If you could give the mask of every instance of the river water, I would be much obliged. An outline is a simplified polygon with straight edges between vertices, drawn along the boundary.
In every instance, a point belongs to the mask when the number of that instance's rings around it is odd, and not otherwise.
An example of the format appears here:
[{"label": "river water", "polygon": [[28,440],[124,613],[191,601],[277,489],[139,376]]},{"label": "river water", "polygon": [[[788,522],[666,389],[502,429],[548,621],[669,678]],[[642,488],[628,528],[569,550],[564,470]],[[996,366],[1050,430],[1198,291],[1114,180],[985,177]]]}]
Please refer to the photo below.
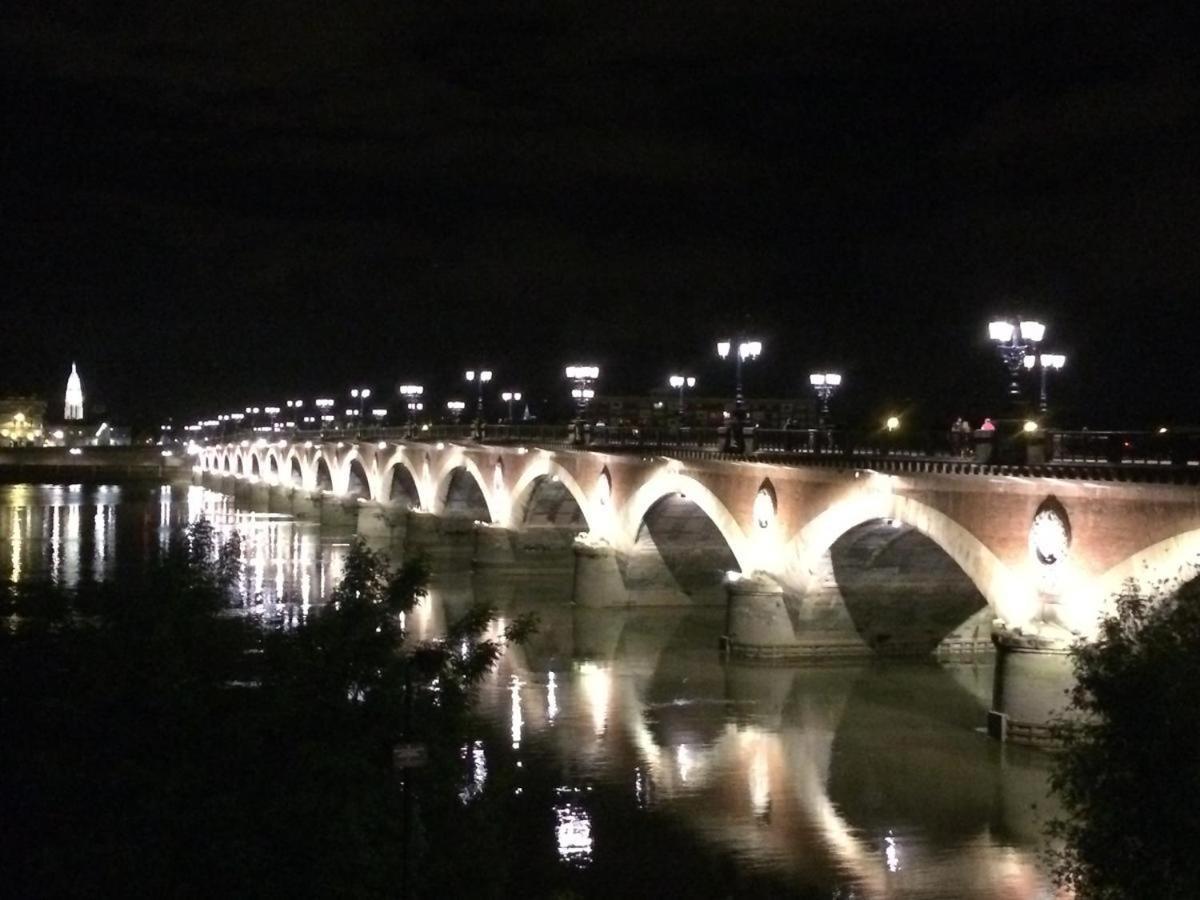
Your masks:
[{"label": "river water", "polygon": [[[463,804],[500,785],[512,794],[509,823],[526,849],[519,878],[526,896],[792,896],[833,898],[986,898],[1022,900],[1055,896],[1040,862],[1042,821],[1054,811],[1045,797],[1050,759],[1037,751],[998,745],[981,732],[992,689],[992,664],[881,661],[829,666],[751,666],[723,662],[716,650],[724,613],[720,608],[596,610],[571,605],[571,576],[483,574],[462,566],[457,574],[439,574],[406,625],[417,638],[431,637],[478,598],[496,604],[504,621],[524,611],[538,612],[539,632],[527,645],[509,650],[480,692],[476,734],[461,749]],[[236,509],[233,498],[206,489],[107,485],[0,485],[0,578],[10,581],[46,580],[70,588],[98,579],[131,577],[167,542],[171,528],[205,516],[224,532],[235,529],[244,537],[244,602],[265,614],[297,617],[326,598],[337,581],[351,535],[324,532],[313,523]]]}]

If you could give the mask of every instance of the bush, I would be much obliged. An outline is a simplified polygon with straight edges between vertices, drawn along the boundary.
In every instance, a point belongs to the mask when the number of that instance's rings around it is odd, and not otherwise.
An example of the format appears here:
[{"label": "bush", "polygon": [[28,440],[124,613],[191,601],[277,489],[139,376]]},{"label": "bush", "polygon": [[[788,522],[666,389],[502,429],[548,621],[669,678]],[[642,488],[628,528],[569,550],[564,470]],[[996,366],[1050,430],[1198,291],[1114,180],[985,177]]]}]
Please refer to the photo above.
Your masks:
[{"label": "bush", "polygon": [[1153,603],[1131,587],[1116,601],[1114,613],[1103,621],[1098,641],[1073,648],[1076,684],[1070,694],[1069,719],[1061,722],[1058,731],[1065,745],[1051,780],[1052,789],[1062,799],[1065,815],[1050,823],[1049,834],[1063,847],[1051,855],[1057,879],[1085,898],[1194,898],[1200,896],[1200,821],[1194,809],[1200,794],[1200,584],[1193,582],[1162,602]]}]

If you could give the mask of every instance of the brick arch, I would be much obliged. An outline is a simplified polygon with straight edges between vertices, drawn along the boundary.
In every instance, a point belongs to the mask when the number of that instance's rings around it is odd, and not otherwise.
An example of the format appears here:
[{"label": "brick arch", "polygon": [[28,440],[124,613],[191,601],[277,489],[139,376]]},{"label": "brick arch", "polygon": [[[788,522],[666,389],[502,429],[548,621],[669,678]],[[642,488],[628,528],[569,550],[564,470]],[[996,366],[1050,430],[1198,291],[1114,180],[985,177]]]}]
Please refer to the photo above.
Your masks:
[{"label": "brick arch", "polygon": [[411,481],[416,496],[410,499],[415,501],[415,506],[428,509],[431,504],[422,489],[423,480],[404,454],[398,450],[381,467],[382,473],[380,479],[380,502],[389,503],[392,499],[393,487],[397,479],[407,476]]},{"label": "brick arch", "polygon": [[722,500],[698,480],[678,472],[665,470],[657,473],[641,485],[620,511],[613,537],[621,549],[628,550],[636,544],[642,523],[650,509],[661,500],[673,494],[683,494],[700,508],[718,529],[742,571],[752,571],[755,556],[748,538]]},{"label": "brick arch", "polygon": [[547,455],[540,455],[529,463],[521,473],[511,491],[512,501],[510,505],[506,526],[520,529],[524,524],[527,510],[535,492],[544,478],[555,478],[571,494],[582,513],[589,530],[593,528],[596,515],[586,493],[576,480],[573,474]]},{"label": "brick arch", "polygon": [[777,573],[786,584],[807,591],[817,576],[820,561],[840,537],[857,526],[877,519],[894,519],[927,537],[952,559],[973,583],[995,614],[1011,625],[1021,626],[1034,621],[1041,607],[1036,588],[1011,570],[973,534],[948,516],[917,500],[887,492],[865,490],[836,503],[809,521],[785,546],[783,572]]},{"label": "brick arch", "polygon": [[1200,529],[1187,531],[1145,547],[1091,580],[1091,584],[1083,590],[1062,593],[1069,598],[1060,605],[1060,614],[1064,619],[1064,625],[1081,634],[1095,636],[1100,616],[1110,610],[1114,598],[1131,582],[1141,594],[1153,599],[1160,599],[1200,574]]},{"label": "brick arch", "polygon": [[452,480],[456,472],[464,469],[472,477],[482,493],[490,521],[495,522],[500,520],[488,478],[484,476],[475,460],[466,454],[457,454],[450,457],[443,466],[436,479],[434,512],[439,515],[443,515]]},{"label": "brick arch", "polygon": [[[281,468],[281,481],[294,486],[309,489],[313,488],[315,481],[309,465],[297,445],[292,445],[288,450]],[[298,467],[300,475],[299,481],[295,477],[295,471]]]}]

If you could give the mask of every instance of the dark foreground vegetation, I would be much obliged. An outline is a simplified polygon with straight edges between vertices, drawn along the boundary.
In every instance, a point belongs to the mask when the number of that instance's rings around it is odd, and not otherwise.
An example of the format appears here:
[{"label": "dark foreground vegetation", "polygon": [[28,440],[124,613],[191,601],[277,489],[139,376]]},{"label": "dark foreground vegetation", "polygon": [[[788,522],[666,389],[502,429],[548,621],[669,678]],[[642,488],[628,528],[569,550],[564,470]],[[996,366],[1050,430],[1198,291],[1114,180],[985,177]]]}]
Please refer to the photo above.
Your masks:
[{"label": "dark foreground vegetation", "polygon": [[1200,617],[1200,581],[1193,581],[1162,602],[1153,602],[1131,590],[1119,597],[1096,642],[1077,646],[1073,653],[1077,682],[1070,696],[1070,714],[1059,730],[1065,744],[1051,785],[1062,800],[1065,815],[1051,824],[1050,833],[1062,848],[1051,858],[1058,880],[1088,900],[1192,900],[1200,896]]},{"label": "dark foreground vegetation", "polygon": [[[521,641],[533,624],[519,619],[502,637],[487,638],[493,611],[475,608],[437,643],[403,648],[402,619],[422,594],[426,571],[413,563],[392,574],[382,559],[360,544],[353,547],[332,602],[292,629],[237,614],[234,588],[240,577],[237,541],[218,547],[211,527],[203,521],[180,534],[140,585],[109,585],[69,596],[49,588],[14,587],[5,594],[0,654],[0,776],[3,798],[0,862],[5,894],[12,897],[427,896],[463,881],[462,849],[487,807],[466,808],[456,799],[461,780],[458,747],[472,688],[495,662],[504,640]],[[401,774],[393,765],[393,748],[401,742],[426,745],[429,763]]]}]

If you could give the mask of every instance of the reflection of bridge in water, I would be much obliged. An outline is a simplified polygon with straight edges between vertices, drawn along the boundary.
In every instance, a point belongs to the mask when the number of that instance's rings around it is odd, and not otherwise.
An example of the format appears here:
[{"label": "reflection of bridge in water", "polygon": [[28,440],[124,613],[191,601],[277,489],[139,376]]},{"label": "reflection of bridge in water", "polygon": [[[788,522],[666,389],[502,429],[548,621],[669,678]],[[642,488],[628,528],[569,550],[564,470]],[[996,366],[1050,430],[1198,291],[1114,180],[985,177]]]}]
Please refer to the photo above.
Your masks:
[{"label": "reflection of bridge in water", "polygon": [[1020,738],[1034,737],[1059,693],[1027,690],[1066,668],[1063,652],[1074,638],[1091,634],[1107,599],[1130,577],[1150,591],[1191,576],[1200,550],[1200,492],[1192,484],[1123,482],[1041,475],[956,473],[943,468],[888,472],[860,465],[786,465],[703,456],[684,458],[532,447],[450,443],[250,440],[200,450],[195,478],[238,496],[249,508],[290,513],[448,562],[469,557],[477,567],[574,571],[574,602],[585,607],[728,605],[724,636],[733,655],[781,658],[906,654],[977,655],[997,644],[1005,653],[992,723],[1016,727]]},{"label": "reflection of bridge in water", "polygon": [[465,607],[474,594],[509,612],[536,609],[544,626],[527,647],[510,649],[489,695],[489,718],[516,740],[550,742],[552,753],[588,770],[604,765],[610,776],[626,780],[639,805],[667,810],[708,842],[801,882],[852,884],[860,897],[942,896],[1034,896],[1040,883],[1033,851],[1041,828],[1032,803],[1043,802],[1046,772],[1037,756],[1019,755],[998,766],[999,747],[978,732],[990,698],[990,670],[959,662],[947,666],[846,664],[792,667],[721,663],[707,641],[720,610],[598,610],[522,599],[528,587],[519,579],[507,584],[490,576],[469,584],[435,584],[431,606]]}]

